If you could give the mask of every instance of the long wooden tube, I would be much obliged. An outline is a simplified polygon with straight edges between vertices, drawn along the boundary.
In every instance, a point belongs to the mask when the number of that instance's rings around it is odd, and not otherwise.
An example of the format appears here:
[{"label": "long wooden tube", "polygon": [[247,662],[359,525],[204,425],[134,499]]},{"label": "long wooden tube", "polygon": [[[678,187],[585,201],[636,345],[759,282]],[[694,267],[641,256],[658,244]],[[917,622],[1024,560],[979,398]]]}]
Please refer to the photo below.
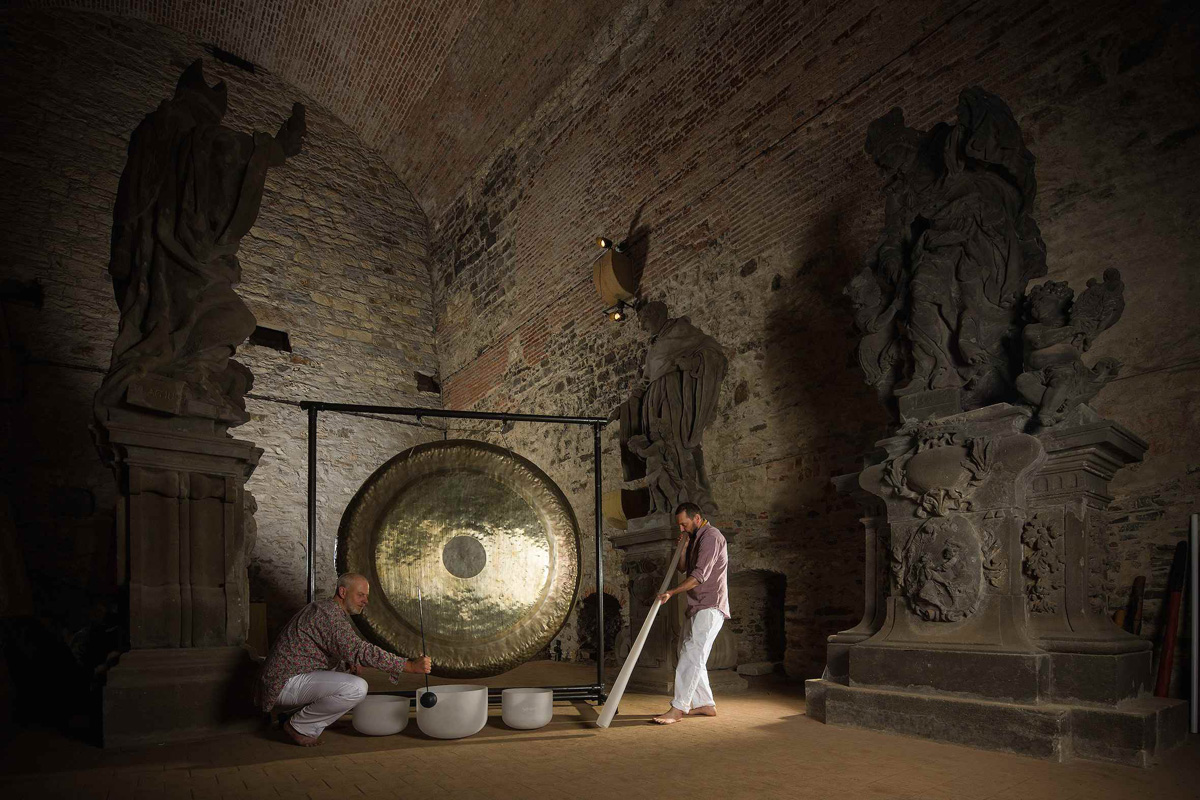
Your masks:
[{"label": "long wooden tube", "polygon": [[1171,677],[1174,663],[1174,655],[1177,639],[1180,611],[1186,576],[1188,543],[1184,540],[1178,542],[1172,563],[1167,586],[1168,598],[1167,621],[1162,633],[1157,680],[1155,690],[1155,697],[1169,697]]},{"label": "long wooden tube", "polygon": [[1190,733],[1195,734],[1200,733],[1200,514],[1193,513],[1190,518],[1189,545],[1189,557],[1190,633],[1190,702],[1191,706],[1190,723]]},{"label": "long wooden tube", "polygon": [[662,605],[659,596],[666,592],[671,579],[678,567],[678,563],[686,543],[685,541],[678,546],[668,567],[665,575],[646,617],[607,699],[596,724],[602,728],[608,728],[615,714],[633,669],[636,665],[660,606]]}]

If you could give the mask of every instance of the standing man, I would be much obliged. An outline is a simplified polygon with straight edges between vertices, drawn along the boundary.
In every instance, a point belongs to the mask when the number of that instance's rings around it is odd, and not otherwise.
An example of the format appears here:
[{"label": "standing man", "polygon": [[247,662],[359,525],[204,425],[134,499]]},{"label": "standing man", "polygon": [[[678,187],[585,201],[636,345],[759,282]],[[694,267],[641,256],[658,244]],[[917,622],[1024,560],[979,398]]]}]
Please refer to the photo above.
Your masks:
[{"label": "standing man", "polygon": [[369,583],[363,575],[348,572],[339,577],[335,597],[311,602],[288,622],[274,644],[264,664],[259,685],[259,702],[263,711],[293,712],[282,728],[295,743],[304,746],[319,745],[318,738],[326,727],[358,704],[367,694],[368,684],[359,674],[361,665],[368,665],[389,673],[394,684],[400,672],[430,673],[431,661],[426,655],[410,660],[394,655],[362,639],[351,624],[350,616],[360,614],[369,600]]},{"label": "standing man", "polygon": [[678,543],[688,542],[677,568],[688,575],[684,581],[658,597],[664,605],[676,594],[687,592],[687,621],[675,675],[675,694],[669,711],[652,721],[663,725],[676,723],[686,716],[716,716],[715,703],[707,676],[706,662],[719,631],[729,615],[727,571],[728,563],[726,540],[719,530],[709,524],[696,504],[683,502],[675,509],[676,520],[681,532]]}]

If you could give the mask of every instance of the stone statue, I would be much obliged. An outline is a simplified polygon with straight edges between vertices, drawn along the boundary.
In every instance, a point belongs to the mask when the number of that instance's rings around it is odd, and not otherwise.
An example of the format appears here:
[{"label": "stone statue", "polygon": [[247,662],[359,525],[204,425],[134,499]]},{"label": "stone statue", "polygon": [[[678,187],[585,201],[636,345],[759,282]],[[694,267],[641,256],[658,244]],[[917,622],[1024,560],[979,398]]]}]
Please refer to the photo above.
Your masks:
[{"label": "stone statue", "polygon": [[236,132],[220,124],[227,108],[225,84],[207,85],[199,59],[182,72],[174,96],[144,118],[130,138],[127,164],[120,180],[115,208],[109,269],[121,315],[109,371],[95,399],[97,419],[107,420],[115,409],[148,409],[171,416],[213,421],[222,429],[247,421],[243,398],[253,382],[249,370],[230,357],[255,328],[255,318],[232,288],[241,278],[236,249],[257,218],[267,170],[299,152],[305,132],[304,107],[298,102],[276,136]]},{"label": "stone statue", "polygon": [[[864,616],[856,626],[830,636],[825,674],[806,683],[809,714],[823,720],[867,719],[869,728],[914,733],[912,721],[942,702],[972,721],[961,743],[1052,757],[1068,754],[1145,765],[1184,735],[1164,736],[1162,720],[1183,706],[1137,707],[1152,684],[1152,644],[1114,625],[1103,602],[1108,570],[1106,512],[1116,471],[1141,461],[1149,446],[1139,436],[1084,405],[1120,368],[1114,359],[1082,360],[1092,341],[1120,319],[1124,303],[1120,272],[1109,269],[1076,298],[1065,282],[1028,283],[1046,273],[1046,250],[1030,213],[1035,192],[1033,160],[1009,109],[996,97],[974,87],[959,96],[958,121],[923,131],[907,128],[898,108],[869,125],[866,149],[887,177],[885,231],[847,287],[861,338],[857,357],[868,382],[900,413],[894,432],[875,443],[884,459],[833,481],[839,492],[852,496],[864,514]],[[1056,709],[1045,734],[1026,724],[1015,736],[1004,721],[1039,707]],[[1097,731],[1069,721],[1099,719],[1128,719],[1129,744],[1111,748],[1111,726]]]},{"label": "stone statue", "polygon": [[1039,421],[1046,426],[1056,425],[1075,407],[1090,400],[1106,383],[1118,374],[1121,363],[1111,358],[1100,358],[1094,367],[1085,366],[1081,358],[1096,337],[1119,320],[1124,307],[1123,284],[1118,269],[1107,269],[1101,282],[1091,278],[1081,296],[1072,303],[1074,293],[1065,282],[1049,281],[1030,290],[1028,301],[1030,321],[1023,330],[1025,371],[1016,379],[1017,389],[1025,399],[1036,407]]},{"label": "stone statue", "polygon": [[962,389],[964,410],[985,405],[1011,394],[1013,376],[1018,371],[1021,300],[1029,280],[1046,274],[1045,247],[1030,213],[1036,190],[1033,156],[1024,146],[1020,130],[1010,110],[1000,98],[976,87],[960,93],[957,124],[939,123],[927,132],[907,127],[899,107],[870,124],[865,148],[886,178],[885,231],[846,291],[855,305],[856,326],[863,335],[857,354],[867,379],[885,398],[942,389]]},{"label": "stone statue", "polygon": [[647,436],[639,435],[629,439],[626,445],[631,452],[645,461],[645,478],[639,481],[630,482],[627,488],[646,488],[650,495],[652,512],[672,511],[677,504],[673,504],[671,498],[680,496],[683,486],[675,464],[670,460],[667,442],[661,439],[651,442]]},{"label": "stone statue", "polygon": [[648,302],[637,312],[642,328],[652,336],[641,377],[631,396],[614,411],[611,418],[620,418],[622,455],[626,481],[644,477],[651,496],[651,513],[671,514],[680,502],[693,502],[707,511],[715,510],[704,463],[701,442],[704,430],[714,418],[721,387],[727,368],[727,359],[716,341],[693,326],[687,318],[669,318],[666,305],[660,302]]}]

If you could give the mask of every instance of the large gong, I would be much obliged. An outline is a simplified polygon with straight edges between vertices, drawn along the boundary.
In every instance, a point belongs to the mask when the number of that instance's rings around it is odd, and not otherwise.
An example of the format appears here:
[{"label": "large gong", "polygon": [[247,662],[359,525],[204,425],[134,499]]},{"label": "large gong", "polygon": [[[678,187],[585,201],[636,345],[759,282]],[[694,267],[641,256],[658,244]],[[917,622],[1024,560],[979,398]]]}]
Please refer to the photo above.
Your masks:
[{"label": "large gong", "polygon": [[426,640],[435,675],[446,677],[485,677],[507,671],[543,650],[563,626],[578,589],[580,551],[578,523],[566,498],[549,477],[529,461],[505,449],[477,441],[453,440],[418,445],[392,458],[367,479],[348,506],[339,529],[338,569],[366,574],[373,585],[370,600],[360,619],[367,634],[385,648],[410,657],[421,652],[417,587],[423,591]]}]

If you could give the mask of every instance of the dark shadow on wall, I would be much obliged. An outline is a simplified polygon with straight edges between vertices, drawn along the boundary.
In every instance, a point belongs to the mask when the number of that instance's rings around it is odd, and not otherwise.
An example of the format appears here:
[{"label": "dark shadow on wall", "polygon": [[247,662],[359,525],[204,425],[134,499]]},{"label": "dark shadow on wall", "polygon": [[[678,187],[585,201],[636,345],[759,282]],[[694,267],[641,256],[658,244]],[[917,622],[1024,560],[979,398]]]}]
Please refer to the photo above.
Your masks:
[{"label": "dark shadow on wall", "polygon": [[22,370],[23,393],[3,404],[3,466],[1,470],[4,540],[0,578],[4,583],[0,625],[6,698],[4,717],[19,725],[48,725],[90,742],[100,742],[100,697],[106,671],[115,661],[124,639],[117,590],[112,476],[93,449],[87,427],[97,375],[77,370],[41,366]]},{"label": "dark shadow on wall", "polygon": [[650,252],[650,227],[641,223],[641,219],[646,202],[643,202],[638,208],[631,220],[626,236],[619,244],[629,258],[633,267],[635,282],[640,286]]},{"label": "dark shadow on wall", "polygon": [[764,374],[774,391],[776,437],[794,443],[805,472],[779,484],[770,506],[777,510],[768,523],[768,537],[788,567],[788,672],[794,677],[816,677],[824,670],[826,637],[855,624],[862,610],[863,539],[856,508],[848,499],[837,495],[829,480],[835,476],[860,470],[865,457],[885,431],[889,418],[857,371],[851,304],[841,293],[862,256],[841,222],[848,217],[846,203],[829,207],[825,215],[807,224],[806,249],[773,280],[766,321]]}]

